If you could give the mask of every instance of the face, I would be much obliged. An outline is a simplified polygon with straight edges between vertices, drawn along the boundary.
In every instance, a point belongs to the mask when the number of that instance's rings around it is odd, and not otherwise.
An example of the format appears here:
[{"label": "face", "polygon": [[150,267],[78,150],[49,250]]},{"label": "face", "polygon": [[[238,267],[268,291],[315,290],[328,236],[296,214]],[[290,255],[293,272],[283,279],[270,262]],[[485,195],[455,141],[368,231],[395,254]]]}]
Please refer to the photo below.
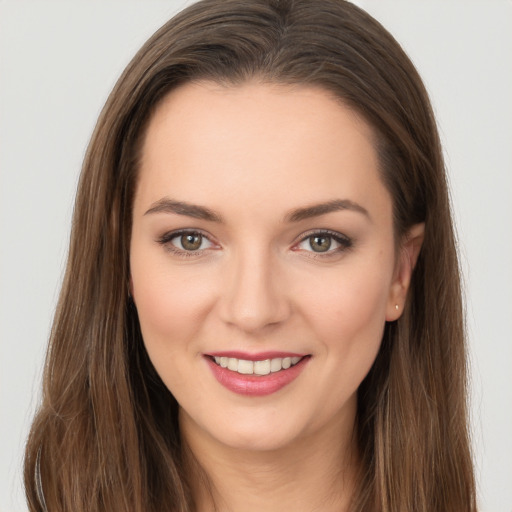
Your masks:
[{"label": "face", "polygon": [[207,82],[185,85],[169,94],[154,114],[144,138],[140,172],[134,203],[130,261],[132,291],[147,352],[159,375],[180,404],[181,426],[191,435],[202,436],[222,445],[259,450],[275,449],[330,431],[336,432],[354,424],[357,388],[371,367],[380,346],[385,322],[399,317],[407,286],[407,266],[395,251],[391,198],[380,177],[370,128],[357,115],[320,89],[251,83],[230,88]]}]

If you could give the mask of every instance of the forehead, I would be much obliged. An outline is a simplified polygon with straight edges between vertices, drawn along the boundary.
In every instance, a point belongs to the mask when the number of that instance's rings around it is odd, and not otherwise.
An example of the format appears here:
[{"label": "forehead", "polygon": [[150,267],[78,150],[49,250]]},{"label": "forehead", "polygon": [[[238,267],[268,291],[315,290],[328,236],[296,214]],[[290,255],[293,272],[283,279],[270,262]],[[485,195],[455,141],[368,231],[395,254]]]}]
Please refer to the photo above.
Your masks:
[{"label": "forehead", "polygon": [[143,197],[150,202],[166,195],[205,204],[227,207],[230,199],[239,198],[246,208],[267,203],[282,204],[283,208],[294,208],[296,202],[311,203],[342,196],[372,203],[377,192],[390,202],[380,177],[372,130],[360,116],[323,89],[310,87],[255,83],[232,86],[223,86],[209,82],[185,84],[170,93],[157,108],[144,135],[137,198]]}]

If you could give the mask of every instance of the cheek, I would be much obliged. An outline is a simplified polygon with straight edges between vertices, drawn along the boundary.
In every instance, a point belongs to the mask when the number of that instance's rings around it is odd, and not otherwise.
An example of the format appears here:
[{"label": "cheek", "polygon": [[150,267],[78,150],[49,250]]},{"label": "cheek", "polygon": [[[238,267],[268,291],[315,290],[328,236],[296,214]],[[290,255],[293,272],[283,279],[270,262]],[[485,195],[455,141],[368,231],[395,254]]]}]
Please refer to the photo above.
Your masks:
[{"label": "cheek", "polygon": [[[133,250],[131,261],[131,270],[133,295],[145,344],[149,352],[156,350],[172,352],[177,348],[190,343],[202,324],[200,320],[207,314],[211,306],[212,289],[216,284],[205,279],[203,275],[194,270],[193,265],[177,270],[170,265],[165,256],[143,258],[145,254],[139,254]],[[195,348],[190,345],[190,351]]]},{"label": "cheek", "polygon": [[350,272],[342,270],[325,281],[325,286],[310,287],[302,308],[319,339],[324,350],[333,356],[331,360],[338,364],[342,363],[348,367],[348,371],[361,365],[370,367],[380,346],[385,322],[386,309],[391,277],[391,265],[381,266],[362,265],[358,268],[351,267]]},{"label": "cheek", "polygon": [[190,369],[190,361],[201,362],[200,349],[196,340],[200,339],[199,331],[205,326],[202,320],[207,314],[211,300],[211,284],[195,278],[192,271],[187,277],[181,272],[171,272],[167,265],[159,265],[157,261],[152,265],[146,260],[142,266],[138,267],[136,257],[132,264],[133,297],[137,310],[143,341],[151,362],[167,387],[178,400],[182,399],[183,391],[189,389]]}]

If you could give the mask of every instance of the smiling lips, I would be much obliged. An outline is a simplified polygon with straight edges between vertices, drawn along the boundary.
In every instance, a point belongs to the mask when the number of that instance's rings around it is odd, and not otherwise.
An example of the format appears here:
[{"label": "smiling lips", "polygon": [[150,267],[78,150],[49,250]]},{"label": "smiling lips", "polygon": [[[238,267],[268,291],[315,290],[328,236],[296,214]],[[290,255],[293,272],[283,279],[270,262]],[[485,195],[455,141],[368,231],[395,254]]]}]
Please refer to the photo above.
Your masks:
[{"label": "smiling lips", "polygon": [[223,357],[216,356],[214,358],[215,362],[223,368],[227,368],[232,371],[235,371],[241,374],[252,375],[266,375],[280,371],[283,369],[287,369],[296,364],[301,360],[300,356],[287,357],[253,361],[249,360],[223,356]]},{"label": "smiling lips", "polygon": [[275,352],[255,355],[236,353],[218,353],[206,355],[206,359],[216,379],[229,390],[239,394],[251,396],[262,396],[274,393],[293,381],[302,371],[310,357],[306,355],[279,353]]}]

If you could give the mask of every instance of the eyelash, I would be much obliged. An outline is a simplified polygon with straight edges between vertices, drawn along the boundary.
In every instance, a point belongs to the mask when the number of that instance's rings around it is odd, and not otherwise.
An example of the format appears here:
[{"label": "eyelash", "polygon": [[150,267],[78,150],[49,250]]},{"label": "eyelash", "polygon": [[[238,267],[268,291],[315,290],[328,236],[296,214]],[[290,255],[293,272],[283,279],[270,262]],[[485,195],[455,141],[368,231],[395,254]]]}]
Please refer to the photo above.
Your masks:
[{"label": "eyelash", "polygon": [[196,256],[206,249],[190,250],[184,250],[180,249],[172,244],[172,240],[181,236],[186,235],[200,235],[204,239],[208,240],[212,245],[213,243],[208,235],[199,230],[189,229],[183,229],[166,233],[160,237],[157,241],[160,245],[164,246],[166,250],[180,257],[192,257]]},{"label": "eyelash", "polygon": [[[338,232],[329,230],[313,230],[302,235],[299,241],[294,244],[294,248],[314,237],[325,237],[333,240],[340,246],[334,249],[329,249],[324,252],[310,251],[305,251],[310,258],[327,258],[339,255],[339,254],[352,248],[354,243],[350,238]],[[187,250],[180,249],[172,244],[172,240],[184,235],[198,235],[207,240],[210,244],[214,245],[209,236],[200,230],[188,229],[184,229],[166,233],[156,240],[157,242],[170,252],[182,258],[197,256],[207,249]],[[298,249],[291,249],[297,251]]]},{"label": "eyelash", "polygon": [[333,240],[340,245],[339,247],[322,252],[310,251],[306,251],[308,257],[315,258],[326,258],[338,256],[342,253],[349,250],[353,247],[353,240],[346,236],[338,232],[324,229],[325,230],[314,230],[303,234],[298,242],[293,246],[295,247],[314,237],[325,237]]}]

